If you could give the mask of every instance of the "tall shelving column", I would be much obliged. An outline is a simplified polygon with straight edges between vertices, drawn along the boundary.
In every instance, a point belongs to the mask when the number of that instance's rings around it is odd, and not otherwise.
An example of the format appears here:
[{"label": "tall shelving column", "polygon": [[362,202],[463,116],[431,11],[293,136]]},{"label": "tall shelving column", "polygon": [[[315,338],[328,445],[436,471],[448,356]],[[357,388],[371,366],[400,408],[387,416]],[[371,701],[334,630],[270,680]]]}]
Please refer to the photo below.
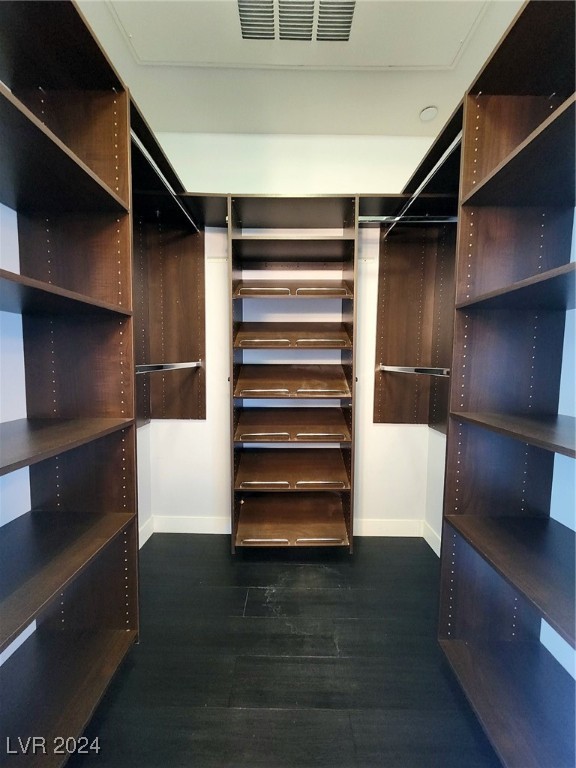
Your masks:
[{"label": "tall shelving column", "polygon": [[[133,365],[128,95],[72,3],[2,2],[0,12],[0,203],[14,212],[18,229],[19,265],[0,271],[0,309],[21,316],[27,416],[0,424],[1,475],[29,468],[30,511],[2,509],[11,520],[0,529],[0,648],[8,657],[0,668],[0,750],[8,765],[41,765],[46,768],[63,764],[68,754],[56,751],[58,736],[79,737],[115,671],[138,635],[137,537]],[[46,753],[9,752],[17,737],[45,738]]]},{"label": "tall shelving column", "polygon": [[[575,310],[575,262],[571,253],[575,197],[574,4],[565,2],[528,2],[467,95],[465,104],[456,287],[456,308],[442,552],[440,643],[504,765],[517,768],[571,768],[575,762],[574,735],[574,680],[540,640],[553,632],[575,649],[575,545],[573,495],[576,422],[574,415],[574,372],[562,352],[575,344],[569,335],[568,313]],[[561,478],[563,468],[571,479]]]},{"label": "tall shelving column", "polygon": [[256,546],[336,546],[352,548],[353,524],[354,402],[354,295],[357,231],[357,200],[347,197],[298,198],[242,197],[229,200],[229,246],[231,267],[232,433],[232,548]]}]

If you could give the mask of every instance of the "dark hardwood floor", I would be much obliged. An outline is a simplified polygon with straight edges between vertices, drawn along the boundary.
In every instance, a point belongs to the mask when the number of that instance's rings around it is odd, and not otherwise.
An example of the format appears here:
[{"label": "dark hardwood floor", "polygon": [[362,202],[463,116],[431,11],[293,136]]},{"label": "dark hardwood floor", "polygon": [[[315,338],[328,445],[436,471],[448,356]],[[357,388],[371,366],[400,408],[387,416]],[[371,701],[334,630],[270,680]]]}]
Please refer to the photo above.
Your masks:
[{"label": "dark hardwood floor", "polygon": [[335,550],[251,550],[231,558],[228,536],[155,534],[141,550],[141,640],[130,654],[91,723],[86,735],[99,738],[100,753],[71,759],[70,768],[412,768],[496,768],[500,765],[435,643],[439,562],[423,539],[356,538],[354,556]]}]

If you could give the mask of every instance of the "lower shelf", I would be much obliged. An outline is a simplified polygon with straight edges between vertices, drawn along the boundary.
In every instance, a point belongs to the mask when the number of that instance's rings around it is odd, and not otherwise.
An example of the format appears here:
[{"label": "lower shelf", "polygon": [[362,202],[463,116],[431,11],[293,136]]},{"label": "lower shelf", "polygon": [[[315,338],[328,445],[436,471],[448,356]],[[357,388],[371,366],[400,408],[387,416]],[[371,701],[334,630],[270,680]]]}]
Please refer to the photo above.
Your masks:
[{"label": "lower shelf", "polygon": [[286,494],[265,493],[254,495],[246,495],[237,500],[238,518],[235,537],[235,547],[340,546],[350,546],[342,495],[334,493],[308,493]]},{"label": "lower shelf", "polygon": [[[78,633],[47,631],[39,629],[26,641],[0,669],[0,691],[11,691],[10,696],[0,696],[0,763],[8,766],[32,768],[55,768],[64,764],[70,755],[56,753],[55,749],[59,744],[57,737],[78,739],[107,688],[112,677],[136,638],[136,631],[114,630]],[[44,739],[46,755],[39,748],[35,755],[30,745],[27,755],[19,748],[18,736],[24,741],[29,735]],[[6,754],[13,749],[18,754]]]},{"label": "lower shelf", "polygon": [[335,448],[272,448],[268,449],[244,449],[236,452],[236,468],[234,486],[236,490],[302,492],[316,490],[349,490],[351,483],[342,451]]},{"label": "lower shelf", "polygon": [[444,651],[470,702],[501,760],[506,768],[572,768],[575,764],[574,729],[575,709],[573,679],[540,643],[490,642],[470,644],[460,640],[441,640],[440,644]]}]

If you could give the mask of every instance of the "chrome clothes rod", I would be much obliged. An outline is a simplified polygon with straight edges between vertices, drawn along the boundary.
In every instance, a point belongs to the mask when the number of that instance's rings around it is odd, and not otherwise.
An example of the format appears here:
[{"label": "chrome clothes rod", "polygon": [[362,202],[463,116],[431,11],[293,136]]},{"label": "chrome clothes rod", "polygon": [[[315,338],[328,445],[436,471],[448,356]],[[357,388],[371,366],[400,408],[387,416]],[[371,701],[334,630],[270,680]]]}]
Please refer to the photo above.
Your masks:
[{"label": "chrome clothes rod", "polygon": [[173,363],[136,365],[135,367],[137,375],[142,374],[158,372],[164,372],[172,370],[176,370],[198,368],[202,366],[202,361],[195,361],[193,362]]},{"label": "chrome clothes rod", "polygon": [[450,377],[450,369],[446,368],[424,367],[393,366],[387,365],[380,365],[378,368],[379,371],[393,372],[407,374],[421,374],[442,377]]},{"label": "chrome clothes rod", "polygon": [[456,216],[408,216],[394,215],[373,216],[367,215],[358,217],[359,224],[367,223],[394,224],[401,222],[403,224],[432,224],[457,223],[458,219]]}]

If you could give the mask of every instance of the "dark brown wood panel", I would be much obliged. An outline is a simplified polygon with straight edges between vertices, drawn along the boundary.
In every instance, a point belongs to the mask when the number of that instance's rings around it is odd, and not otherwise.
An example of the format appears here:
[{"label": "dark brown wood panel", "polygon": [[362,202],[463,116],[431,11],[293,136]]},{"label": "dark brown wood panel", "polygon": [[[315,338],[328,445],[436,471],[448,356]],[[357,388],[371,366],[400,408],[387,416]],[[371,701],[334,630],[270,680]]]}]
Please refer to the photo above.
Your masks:
[{"label": "dark brown wood panel", "polygon": [[452,371],[451,410],[456,413],[461,410],[475,412],[495,412],[530,415],[549,415],[557,413],[565,317],[563,312],[500,310],[496,312],[470,309],[458,311],[455,324],[455,352],[457,363]]},{"label": "dark brown wood panel", "polygon": [[[339,443],[351,441],[351,431],[343,410],[335,408],[248,408],[236,410],[234,441],[243,443],[282,442],[335,442]],[[352,409],[347,409],[349,416]]]},{"label": "dark brown wood panel", "polygon": [[298,491],[350,489],[350,477],[345,467],[341,451],[337,449],[290,449],[239,449],[234,484],[235,490],[259,491]]},{"label": "dark brown wood panel", "polygon": [[32,512],[20,517],[0,529],[0,550],[3,566],[0,578],[0,650],[6,647],[42,610],[80,572],[121,532],[133,517],[132,513],[88,515],[81,510],[70,512]]},{"label": "dark brown wood panel", "polygon": [[237,324],[234,331],[233,346],[238,349],[279,348],[352,348],[352,341],[349,331],[343,323],[320,323],[311,321],[309,322],[254,322]]},{"label": "dark brown wood panel", "polygon": [[59,316],[46,321],[37,316],[25,316],[23,320],[27,394],[27,410],[30,417],[51,418],[103,417],[133,418],[133,371],[132,318],[76,318],[73,324]]},{"label": "dark brown wood panel", "polygon": [[65,214],[45,212],[41,214],[18,214],[18,231],[20,250],[20,267],[24,275],[92,298],[128,311],[132,310],[131,262],[131,229],[129,216],[125,214]]},{"label": "dark brown wood panel", "polygon": [[331,493],[316,494],[312,493],[303,493],[298,495],[272,494],[239,494],[236,501],[237,513],[237,524],[235,532],[235,542],[237,547],[280,546],[348,546],[350,542],[345,521],[342,498],[339,494]]},{"label": "dark brown wood panel", "polygon": [[[511,768],[571,768],[575,761],[574,747],[565,736],[573,731],[574,715],[574,690],[573,681],[547,651],[538,643],[482,643],[470,638],[470,641],[456,640],[442,640],[441,645],[472,706],[504,765]],[[526,670],[533,671],[528,678]]]},{"label": "dark brown wood panel", "polygon": [[17,419],[0,424],[1,463],[0,470],[1,475],[52,457],[122,429],[131,423],[129,419],[108,419],[104,418],[92,419],[58,419]]},{"label": "dark brown wood panel", "polygon": [[234,398],[294,398],[309,399],[313,398],[328,399],[351,398],[351,391],[343,367],[339,365],[295,365],[285,366],[276,364],[260,365],[240,365],[234,383]]},{"label": "dark brown wood panel", "polygon": [[234,229],[248,228],[281,229],[353,229],[355,218],[355,201],[353,197],[327,196],[294,197],[272,196],[248,196],[232,197],[232,225]]},{"label": "dark brown wood panel", "polygon": [[232,240],[232,250],[234,257],[249,265],[252,261],[275,264],[289,262],[294,269],[294,262],[300,262],[310,268],[317,264],[340,264],[352,259],[354,248],[354,240],[349,237],[316,237],[304,236],[291,238],[285,237],[278,237],[246,236]]},{"label": "dark brown wood panel", "polygon": [[459,422],[453,417],[450,422],[447,455],[445,514],[453,515],[457,514],[505,517],[545,516],[549,514],[554,456],[551,452],[478,426]]},{"label": "dark brown wood panel", "polygon": [[575,646],[575,533],[565,526],[548,518],[540,519],[462,515],[453,515],[446,518],[449,525],[466,539],[492,566],[539,610],[546,621],[571,645]]},{"label": "dark brown wood panel", "polygon": [[245,299],[262,297],[271,298],[311,298],[315,299],[322,298],[342,298],[349,299],[353,297],[353,285],[337,280],[309,280],[304,277],[300,279],[296,278],[279,280],[238,280],[234,282],[232,297]]}]

